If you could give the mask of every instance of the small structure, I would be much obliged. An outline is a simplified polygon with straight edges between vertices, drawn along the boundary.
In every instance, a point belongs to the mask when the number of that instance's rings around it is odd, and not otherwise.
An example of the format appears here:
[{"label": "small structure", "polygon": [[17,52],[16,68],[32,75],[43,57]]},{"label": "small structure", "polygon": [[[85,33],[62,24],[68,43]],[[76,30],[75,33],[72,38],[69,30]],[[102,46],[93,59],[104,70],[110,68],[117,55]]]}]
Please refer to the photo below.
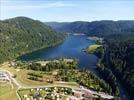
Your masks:
[{"label": "small structure", "polygon": [[16,61],[11,61],[10,64],[10,66],[17,66],[17,65]]},{"label": "small structure", "polygon": [[53,76],[57,76],[58,74],[58,72],[57,71],[53,71],[52,75],[53,73]]},{"label": "small structure", "polygon": [[35,90],[33,89],[29,90],[31,91]]},{"label": "small structure", "polygon": [[45,89],[46,90],[48,90],[47,86]]},{"label": "small structure", "polygon": [[92,100],[93,99],[93,95],[88,91],[85,91],[83,95],[83,96],[89,100]]},{"label": "small structure", "polygon": [[42,89],[39,90],[42,91]]},{"label": "small structure", "polygon": [[29,96],[25,95],[24,94],[24,98],[27,98]]},{"label": "small structure", "polygon": [[0,71],[0,81],[10,81],[9,77],[5,71]]},{"label": "small structure", "polygon": [[37,88],[37,92],[38,91],[41,89]]},{"label": "small structure", "polygon": [[39,93],[38,92],[34,94],[33,99],[33,100],[37,100],[38,96],[39,98]]},{"label": "small structure", "polygon": [[58,93],[56,96],[56,100],[60,100],[60,97]]},{"label": "small structure", "polygon": [[82,93],[79,91],[74,91],[73,95],[78,98],[81,98],[82,97]]},{"label": "small structure", "polygon": [[30,98],[26,98],[26,100],[30,100]]}]

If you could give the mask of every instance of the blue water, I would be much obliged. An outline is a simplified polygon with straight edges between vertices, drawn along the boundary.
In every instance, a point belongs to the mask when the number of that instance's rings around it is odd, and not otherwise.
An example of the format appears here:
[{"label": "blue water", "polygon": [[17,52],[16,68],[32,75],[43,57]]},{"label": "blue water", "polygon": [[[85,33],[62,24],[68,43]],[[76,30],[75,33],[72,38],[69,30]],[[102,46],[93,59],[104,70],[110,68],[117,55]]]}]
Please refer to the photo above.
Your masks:
[{"label": "blue water", "polygon": [[[54,47],[49,48],[36,51],[28,54],[22,55],[22,56],[18,58],[22,60],[27,60],[44,59],[50,59],[67,58],[75,58],[79,60],[79,68],[86,68],[97,74],[99,77],[99,75],[96,70],[97,69],[95,69],[98,58],[93,54],[88,54],[82,51],[82,48],[84,48],[88,46],[89,45],[93,44],[94,41],[87,39],[87,36],[77,35],[69,35],[62,44],[60,44]],[[127,97],[125,90],[121,87],[120,86],[121,97],[125,97],[124,99],[122,98],[122,100],[130,100],[132,99],[125,99],[130,97],[128,95]]]},{"label": "blue water", "polygon": [[94,70],[98,59],[94,54],[87,54],[81,50],[83,49],[81,48],[84,48],[93,43],[93,41],[88,39],[87,40],[87,36],[77,35],[71,35],[67,36],[63,43],[58,45],[54,47],[49,48],[40,50],[24,55],[18,58],[22,60],[26,60],[43,59],[49,59],[66,58],[74,58],[78,59],[79,63],[78,67],[79,66],[81,68],[86,68],[92,70]]}]

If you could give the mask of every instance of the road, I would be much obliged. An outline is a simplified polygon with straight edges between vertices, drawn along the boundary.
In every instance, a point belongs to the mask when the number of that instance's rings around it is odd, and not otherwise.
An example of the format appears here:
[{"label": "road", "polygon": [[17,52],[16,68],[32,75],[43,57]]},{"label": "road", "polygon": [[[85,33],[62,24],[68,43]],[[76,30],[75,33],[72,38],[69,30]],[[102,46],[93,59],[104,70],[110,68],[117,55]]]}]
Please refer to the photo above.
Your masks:
[{"label": "road", "polygon": [[13,88],[13,84],[11,83],[14,83],[17,87],[16,94],[19,100],[21,100],[21,99],[17,92],[22,86],[11,76],[13,76],[8,70],[0,69],[1,71],[6,72],[7,75],[8,73],[9,81],[10,83]]},{"label": "road", "polygon": [[[14,77],[13,79],[13,74],[7,70],[1,69],[1,71],[3,71],[7,73],[12,83],[13,82],[17,87],[16,93],[19,99],[20,100],[21,100],[20,96],[18,94],[18,90],[21,88],[26,89],[30,88],[28,89],[35,88],[40,88],[53,87],[64,87],[71,88],[75,90],[79,89],[80,91],[81,88],[78,87],[77,89],[76,87],[64,84],[53,84],[41,86],[23,86],[18,83]],[[95,91],[85,88],[83,88],[84,90],[88,90],[91,94],[95,94],[101,96],[101,97],[110,99],[114,97],[113,96],[103,93],[100,92],[98,93]],[[67,82],[63,82],[61,83],[65,83]]]},{"label": "road", "polygon": [[82,86],[81,90],[89,91],[91,94],[98,95],[105,99],[113,99],[115,97],[110,95],[109,95],[103,92],[99,92],[99,93],[95,91],[88,89],[87,88]]}]

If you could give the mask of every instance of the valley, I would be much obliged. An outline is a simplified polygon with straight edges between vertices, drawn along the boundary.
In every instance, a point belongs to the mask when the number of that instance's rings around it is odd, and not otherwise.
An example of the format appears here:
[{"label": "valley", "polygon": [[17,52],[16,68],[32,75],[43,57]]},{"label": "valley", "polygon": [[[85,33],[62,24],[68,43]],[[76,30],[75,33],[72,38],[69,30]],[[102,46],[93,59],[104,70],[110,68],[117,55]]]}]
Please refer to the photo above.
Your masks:
[{"label": "valley", "polygon": [[0,0],[0,100],[134,100],[134,27],[134,0]]},{"label": "valley", "polygon": [[[99,98],[100,99],[119,99],[121,94],[121,98],[123,100],[128,100],[124,98],[129,98],[124,89],[115,85],[119,83],[117,82],[115,76],[109,68],[105,67],[106,65],[105,56],[107,55],[105,49],[106,51],[106,40],[102,40],[110,37],[90,37],[90,36],[77,33],[70,33],[65,36],[64,40],[63,40],[57,44],[46,48],[46,47],[42,49],[34,50],[28,53],[24,53],[24,54],[19,56],[13,60],[13,59],[1,64],[0,67],[1,71],[5,71],[8,72],[11,80],[11,84],[10,85],[7,81],[5,85],[2,83],[1,87],[2,91],[4,88],[8,91],[7,92],[11,93],[13,97],[11,98],[20,98],[20,100],[30,99],[34,98],[39,99],[44,98],[48,98],[48,100],[52,99],[56,99],[58,94],[58,98],[62,100],[68,100],[69,98],[80,99],[81,98],[89,100],[87,99],[88,98],[83,96],[85,92],[79,92],[82,91],[86,91],[90,94],[90,98],[95,99]],[[2,100],[6,99],[6,95],[5,95],[1,93],[1,97],[0,95],[1,100]],[[79,97],[75,96],[74,94],[76,92],[81,93],[83,94]],[[67,95],[65,88],[70,91]],[[50,90],[49,91],[44,89],[48,88]],[[62,89],[61,93],[57,92]],[[56,92],[53,94],[54,91],[58,91]],[[124,97],[122,97],[123,94]],[[85,77],[80,77],[83,76]],[[32,90],[33,92],[30,91]],[[53,95],[55,96],[50,96]]]}]

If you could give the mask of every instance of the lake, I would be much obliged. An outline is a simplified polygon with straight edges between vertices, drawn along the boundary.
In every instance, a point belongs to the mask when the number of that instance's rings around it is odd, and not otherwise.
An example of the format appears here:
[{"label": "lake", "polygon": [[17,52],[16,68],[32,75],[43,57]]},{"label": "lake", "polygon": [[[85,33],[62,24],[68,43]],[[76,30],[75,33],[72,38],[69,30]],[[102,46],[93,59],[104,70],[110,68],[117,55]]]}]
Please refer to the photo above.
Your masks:
[{"label": "lake", "polygon": [[87,39],[87,36],[83,35],[75,35],[69,34],[71,35],[68,35],[62,44],[57,45],[57,46],[45,49],[42,49],[28,54],[22,55],[22,56],[18,58],[22,60],[27,60],[44,59],[49,59],[66,58],[74,58],[78,59],[79,63],[79,68],[85,68],[89,69],[93,71],[95,71],[96,64],[98,59],[98,57],[97,57],[93,54],[88,54],[82,51],[82,48],[84,48],[88,46],[89,45],[93,44],[94,42],[93,40]]},{"label": "lake", "polygon": [[[87,38],[87,36],[83,35],[73,35],[71,34],[67,36],[63,43],[58,45],[54,47],[43,49],[30,53],[23,55],[20,57],[19,58],[19,59],[28,61],[27,60],[44,59],[50,59],[67,58],[75,58],[79,60],[79,68],[86,68],[92,71],[98,75],[99,77],[99,75],[96,70],[95,67],[96,69],[96,64],[98,60],[98,57],[93,54],[88,54],[82,51],[82,49],[94,43],[94,41]],[[124,87],[119,86],[121,94],[121,99],[124,100],[132,100],[127,98],[130,98],[126,92],[126,89],[122,88]]]}]

